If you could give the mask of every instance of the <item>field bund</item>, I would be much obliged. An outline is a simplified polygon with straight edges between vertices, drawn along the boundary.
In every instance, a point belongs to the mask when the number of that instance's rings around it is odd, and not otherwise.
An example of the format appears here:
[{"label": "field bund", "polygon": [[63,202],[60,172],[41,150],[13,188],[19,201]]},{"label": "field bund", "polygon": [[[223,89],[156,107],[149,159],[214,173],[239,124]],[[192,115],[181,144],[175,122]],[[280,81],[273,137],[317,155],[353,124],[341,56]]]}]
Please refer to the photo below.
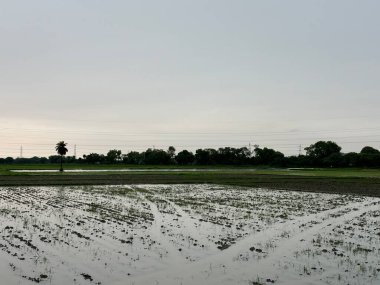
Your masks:
[{"label": "field bund", "polygon": [[54,165],[44,169],[37,169],[33,165],[26,169],[9,169],[9,165],[0,169],[0,186],[53,186],[76,185],[113,185],[136,184],[216,184],[253,187],[260,188],[333,193],[356,194],[369,196],[380,197],[380,170],[322,169],[269,169],[265,170],[259,169],[233,168],[182,168],[178,169],[157,167],[153,168],[129,168],[111,167],[104,169],[96,166],[92,166],[86,169],[80,169],[72,167],[66,169],[64,173],[59,173]]}]

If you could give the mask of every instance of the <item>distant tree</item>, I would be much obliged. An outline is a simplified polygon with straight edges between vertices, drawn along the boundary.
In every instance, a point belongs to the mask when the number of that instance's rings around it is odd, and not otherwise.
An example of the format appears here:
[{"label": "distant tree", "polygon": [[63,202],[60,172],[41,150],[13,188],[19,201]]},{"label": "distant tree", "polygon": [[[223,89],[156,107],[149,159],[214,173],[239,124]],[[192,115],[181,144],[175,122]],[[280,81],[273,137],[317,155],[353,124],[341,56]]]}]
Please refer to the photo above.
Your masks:
[{"label": "distant tree", "polygon": [[203,165],[212,165],[217,163],[217,158],[218,152],[214,149],[209,148],[207,149],[197,149],[195,154],[195,158],[196,164]]},{"label": "distant tree", "polygon": [[210,163],[210,155],[208,151],[201,149],[197,149],[195,153],[195,158],[196,164],[201,165],[206,165]]},{"label": "distant tree", "polygon": [[45,163],[49,160],[48,159],[44,157],[40,157],[34,156],[35,157],[27,158],[17,158],[15,159],[15,163],[26,164],[32,164]]},{"label": "distant tree", "polygon": [[[310,159],[312,164],[320,166],[333,166],[329,163],[333,160],[336,162],[337,155],[335,154],[340,154],[341,149],[342,148],[335,143],[336,142],[328,141],[319,141],[314,144],[310,145],[310,146],[305,148],[306,152],[306,154],[309,158]],[[334,156],[330,159],[328,157],[332,155]]]},{"label": "distant tree", "polygon": [[63,157],[68,151],[67,147],[66,149],[67,143],[63,142],[65,141],[61,141],[57,143],[55,148],[57,152],[60,156],[61,157],[60,162],[60,172],[63,172],[63,168],[62,164],[63,160]]},{"label": "distant tree", "polygon": [[258,147],[254,149],[256,163],[260,165],[264,165],[281,166],[284,162],[284,154],[273,149],[267,148],[265,147],[262,149]]},{"label": "distant tree", "polygon": [[319,159],[322,159],[327,157],[332,154],[341,152],[341,147],[336,144],[335,142],[329,141],[319,141],[314,144],[310,145],[310,146],[305,148],[306,152],[306,155]]},{"label": "distant tree", "polygon": [[27,164],[29,160],[30,159],[19,157],[15,159],[14,158],[14,163],[19,164],[17,163],[23,164]]},{"label": "distant tree", "polygon": [[13,161],[15,161],[13,157],[6,157],[4,161],[6,165],[7,164],[11,164],[15,162]]},{"label": "distant tree", "polygon": [[87,155],[83,155],[83,158],[86,163],[93,164],[98,164],[104,162],[106,159],[104,155],[102,154],[95,153],[91,153]]},{"label": "distant tree", "polygon": [[176,163],[175,159],[175,155],[176,149],[175,150],[174,146],[169,146],[168,150],[167,151],[168,155],[169,155],[172,162],[172,163]]},{"label": "distant tree", "polygon": [[285,158],[284,166],[291,167],[305,167],[305,161],[307,161],[307,157],[306,160],[304,155],[294,155]]},{"label": "distant tree", "polygon": [[344,166],[345,159],[344,161],[343,156],[340,152],[335,152],[326,157],[322,160],[322,164],[323,166],[334,167],[340,167]]},{"label": "distant tree", "polygon": [[48,158],[44,157],[40,157],[40,163],[44,164],[47,163],[48,163]]},{"label": "distant tree", "polygon": [[359,157],[359,165],[365,167],[380,167],[380,151],[372,147],[368,146],[365,146],[358,155]]},{"label": "distant tree", "polygon": [[251,153],[248,148],[245,147],[239,148],[223,147],[225,148],[219,148],[217,152],[217,163],[220,164],[237,165],[248,164],[250,160],[251,154]]},{"label": "distant tree", "polygon": [[64,158],[64,162],[67,163],[73,163],[77,162],[77,160],[75,156],[67,156]]},{"label": "distant tree", "polygon": [[135,151],[132,151],[125,155],[123,155],[123,162],[127,164],[136,164],[136,165],[144,163],[143,162],[143,157],[139,152]]},{"label": "distant tree", "polygon": [[226,147],[222,148],[218,148],[216,158],[217,164],[224,165],[231,165],[236,164],[236,159],[237,161],[236,154],[236,149],[234,148],[229,147]]},{"label": "distant tree", "polygon": [[50,155],[48,159],[50,163],[59,163],[61,158],[61,156],[59,155]]},{"label": "distant tree", "polygon": [[360,154],[370,154],[368,155],[375,154],[380,154],[380,151],[374,148],[369,146],[365,146],[360,152]]},{"label": "distant tree", "polygon": [[108,162],[111,163],[116,163],[116,162],[121,160],[121,156],[122,154],[121,150],[120,150],[112,149],[114,150],[109,150],[106,157]]},{"label": "distant tree", "polygon": [[195,159],[195,157],[193,153],[186,150],[182,150],[184,151],[179,152],[175,158],[178,164],[183,165],[188,165],[194,163]]},{"label": "distant tree", "polygon": [[246,147],[242,147],[242,148],[235,149],[236,156],[239,162],[239,164],[248,164],[252,156],[252,152]]},{"label": "distant tree", "polygon": [[171,163],[171,158],[169,154],[163,150],[161,149],[152,149],[148,148],[143,154],[144,160],[144,164],[153,165],[167,165]]},{"label": "distant tree", "polygon": [[356,167],[360,165],[360,156],[359,154],[354,152],[349,152],[351,153],[346,153],[343,157],[344,161],[344,165],[350,167]]}]

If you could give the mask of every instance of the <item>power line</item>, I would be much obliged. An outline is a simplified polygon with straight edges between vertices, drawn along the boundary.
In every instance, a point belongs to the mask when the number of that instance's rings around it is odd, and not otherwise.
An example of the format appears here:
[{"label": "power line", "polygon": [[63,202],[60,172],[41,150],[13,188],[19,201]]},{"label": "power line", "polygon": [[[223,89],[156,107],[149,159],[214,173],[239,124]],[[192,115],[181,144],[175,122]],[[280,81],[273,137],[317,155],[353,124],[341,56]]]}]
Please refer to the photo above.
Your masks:
[{"label": "power line", "polygon": [[[60,118],[51,118],[51,116],[40,116],[40,115],[35,118],[35,121],[45,121],[47,120],[55,122],[68,122],[72,123],[87,122],[92,123],[113,124],[118,123],[123,124],[129,121],[129,118],[121,119],[105,119],[97,117],[84,119],[78,118],[68,120]],[[304,118],[301,120],[306,121],[325,120],[323,121],[339,120],[356,119],[354,120],[363,119],[369,119],[374,120],[380,118],[377,116],[370,116],[366,115],[356,116],[332,116],[326,117],[325,114],[322,118],[317,116],[315,117]],[[259,122],[266,122],[271,119],[263,119],[259,120],[254,120],[245,121],[231,120],[225,120],[220,123],[227,124],[240,124],[244,123],[249,124],[256,124]],[[297,122],[300,120],[297,118],[293,119],[283,119],[282,122]]]},{"label": "power line", "polygon": [[[121,147],[125,146],[132,147],[155,147],[165,145],[170,145],[168,144],[150,144],[146,143],[137,145],[136,143],[132,145],[127,143],[121,144],[115,144],[110,143],[106,144],[74,144],[74,150],[79,146],[88,148],[95,147]],[[229,141],[233,144],[227,142],[222,144],[218,143],[214,144],[213,143],[209,144],[190,144],[184,145],[180,144],[178,145],[193,147],[201,147],[205,145],[219,145],[223,146],[234,145],[244,145],[244,141],[237,140],[235,141]],[[273,143],[264,141],[260,141],[261,145],[278,146],[303,146],[297,143]],[[380,140],[361,140],[349,141],[343,140],[338,143],[379,143]],[[43,148],[46,146],[51,146],[54,144],[28,143],[27,146],[40,146]],[[15,145],[19,143],[0,143],[0,145]],[[250,143],[249,145],[251,148],[252,146]],[[38,149],[37,147],[33,149]],[[20,147],[23,148],[23,146]]]},{"label": "power line", "polygon": [[[0,130],[15,130],[18,132],[22,131],[27,132],[38,132],[40,135],[42,131],[44,133],[74,134],[97,135],[107,135],[130,136],[154,136],[158,135],[162,136],[171,135],[176,136],[181,135],[203,135],[207,136],[214,135],[230,135],[251,136],[252,134],[264,136],[281,135],[291,135],[308,134],[321,133],[352,132],[375,131],[379,131],[380,133],[380,128],[371,128],[349,129],[320,130],[292,131],[274,131],[270,132],[266,131],[265,132],[252,130],[248,131],[223,131],[215,132],[209,131],[199,132],[201,131],[193,132],[177,132],[175,131],[171,132],[153,131],[155,130],[149,131],[139,132],[120,133],[105,131],[95,131],[81,130],[73,131],[41,129],[34,129],[26,128],[22,129],[18,128],[8,128],[0,128]],[[128,132],[128,130],[124,131]]]},{"label": "power line", "polygon": [[[108,145],[80,145],[82,148],[91,149],[118,148],[136,148],[143,149],[152,148],[153,145],[144,144],[146,145],[130,145],[126,144],[122,145],[106,144]],[[184,144],[179,144],[175,147],[182,148],[186,147],[197,148],[223,147],[243,147],[245,144],[190,144],[182,145]],[[296,144],[297,143],[282,144],[262,143],[266,147],[276,147],[292,149],[297,146],[298,151],[302,151],[302,145]],[[380,143],[380,139],[375,141],[346,141],[341,143],[348,144],[357,144]],[[30,147],[24,148],[23,145],[20,149],[20,154],[24,150],[48,150],[53,152],[50,148],[46,148]],[[165,148],[170,146],[167,144],[155,144],[153,147],[156,148]],[[7,148],[1,147],[2,150],[6,149],[7,150],[15,150],[15,148],[5,147]],[[35,144],[25,144],[28,146],[32,146]],[[76,154],[76,149],[74,149],[74,154]],[[258,144],[254,147],[259,146]],[[74,145],[77,147],[79,145]]]},{"label": "power line", "polygon": [[[309,140],[307,141],[314,140],[337,140],[357,138],[371,138],[380,137],[380,134],[367,134],[365,135],[341,136],[320,136],[316,137],[316,136],[311,137],[283,138],[271,138],[270,141],[275,141],[282,142],[280,141],[299,140]],[[166,138],[156,138],[158,137],[147,139],[138,138],[132,139],[119,139],[118,136],[114,136],[111,138],[106,139],[109,141],[113,141],[117,140],[123,143],[132,142],[140,142],[149,140],[160,141],[168,141],[172,142],[179,141],[220,141],[222,138],[203,138],[199,137],[195,138],[178,138],[174,139]],[[222,140],[228,143],[228,141],[239,142],[246,142],[246,140],[238,138],[234,139],[229,137],[227,137]],[[38,143],[34,142],[34,144],[43,145],[51,145],[55,142],[45,143]],[[260,138],[260,135],[256,136],[258,141],[262,141],[266,142],[264,138]],[[20,144],[17,142],[6,142],[6,144]],[[23,136],[23,140],[28,138],[32,138],[32,136]],[[38,136],[39,140],[44,139],[44,137]],[[1,136],[4,138],[11,138],[8,136]]]}]

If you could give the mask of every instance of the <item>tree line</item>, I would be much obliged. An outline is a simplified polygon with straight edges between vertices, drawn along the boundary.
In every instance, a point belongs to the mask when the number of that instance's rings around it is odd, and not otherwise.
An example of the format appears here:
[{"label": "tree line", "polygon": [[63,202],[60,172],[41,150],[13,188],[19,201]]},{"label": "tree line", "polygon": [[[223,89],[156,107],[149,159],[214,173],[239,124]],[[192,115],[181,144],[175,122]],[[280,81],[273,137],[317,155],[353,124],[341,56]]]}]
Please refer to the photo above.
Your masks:
[{"label": "tree line", "polygon": [[305,148],[306,155],[286,156],[282,153],[273,149],[265,147],[265,148],[255,147],[252,151],[246,147],[237,148],[227,147],[215,149],[211,148],[197,149],[194,153],[187,150],[183,150],[177,153],[175,148],[171,146],[166,150],[149,148],[145,151],[140,152],[134,151],[124,154],[119,150],[115,149],[109,150],[107,154],[91,153],[83,155],[80,159],[72,156],[53,155],[48,157],[16,158],[9,157],[5,158],[0,158],[0,164],[23,163],[61,163],[61,159],[65,163],[104,164],[158,165],[242,165],[284,167],[380,167],[380,151],[370,146],[366,146],[358,153],[354,152],[346,153],[341,152],[341,147],[334,142],[330,141],[319,141]]}]

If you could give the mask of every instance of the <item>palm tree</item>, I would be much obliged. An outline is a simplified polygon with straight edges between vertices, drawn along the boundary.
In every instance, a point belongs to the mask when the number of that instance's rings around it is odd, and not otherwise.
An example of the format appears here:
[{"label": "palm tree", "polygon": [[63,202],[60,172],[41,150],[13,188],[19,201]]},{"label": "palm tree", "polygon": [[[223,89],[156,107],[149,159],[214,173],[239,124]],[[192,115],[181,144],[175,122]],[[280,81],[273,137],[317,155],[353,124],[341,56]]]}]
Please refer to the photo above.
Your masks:
[{"label": "palm tree", "polygon": [[63,142],[65,141],[61,141],[57,143],[55,148],[57,152],[61,157],[60,162],[60,172],[63,172],[62,161],[63,163],[63,157],[68,151],[67,147],[66,149],[67,143]]}]

